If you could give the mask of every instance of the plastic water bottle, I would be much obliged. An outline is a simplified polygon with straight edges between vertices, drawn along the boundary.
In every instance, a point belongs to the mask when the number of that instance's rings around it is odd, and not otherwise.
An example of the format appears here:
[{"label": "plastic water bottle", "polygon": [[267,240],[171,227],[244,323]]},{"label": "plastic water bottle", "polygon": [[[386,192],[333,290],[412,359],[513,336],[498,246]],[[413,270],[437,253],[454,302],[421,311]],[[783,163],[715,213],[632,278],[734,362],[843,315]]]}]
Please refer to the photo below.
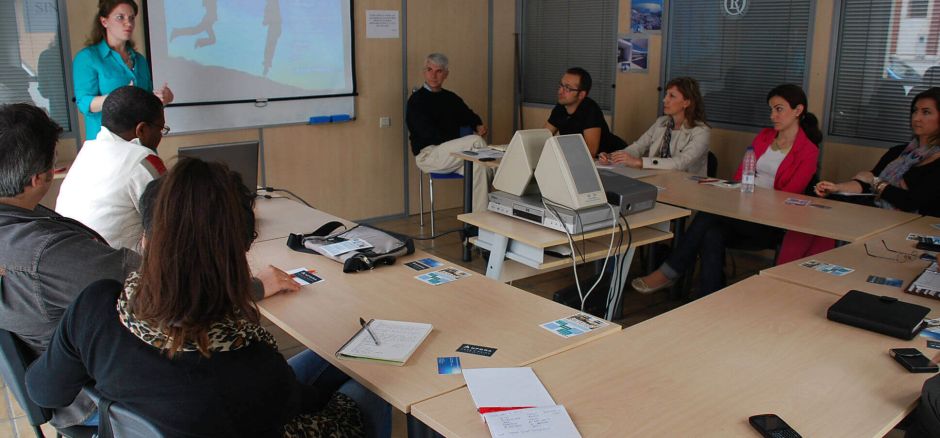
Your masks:
[{"label": "plastic water bottle", "polygon": [[756,159],[754,150],[752,146],[748,146],[745,152],[743,160],[743,170],[740,190],[744,193],[750,193],[754,192],[756,172]]}]

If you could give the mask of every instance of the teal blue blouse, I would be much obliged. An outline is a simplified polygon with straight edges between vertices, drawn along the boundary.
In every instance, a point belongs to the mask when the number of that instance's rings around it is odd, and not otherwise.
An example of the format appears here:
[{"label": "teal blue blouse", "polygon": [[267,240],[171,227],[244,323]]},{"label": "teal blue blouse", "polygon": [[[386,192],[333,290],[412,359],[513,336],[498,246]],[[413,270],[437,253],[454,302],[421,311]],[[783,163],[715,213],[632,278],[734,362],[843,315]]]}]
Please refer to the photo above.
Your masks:
[{"label": "teal blue blouse", "polygon": [[153,85],[149,66],[145,58],[138,52],[131,50],[131,55],[134,65],[133,69],[128,68],[121,58],[120,54],[108,46],[106,40],[102,40],[100,43],[86,47],[77,54],[73,62],[73,71],[75,99],[78,108],[85,116],[86,139],[94,139],[101,128],[101,112],[92,113],[90,109],[91,102],[94,97],[108,94],[119,87],[132,84],[148,91],[153,91]]}]

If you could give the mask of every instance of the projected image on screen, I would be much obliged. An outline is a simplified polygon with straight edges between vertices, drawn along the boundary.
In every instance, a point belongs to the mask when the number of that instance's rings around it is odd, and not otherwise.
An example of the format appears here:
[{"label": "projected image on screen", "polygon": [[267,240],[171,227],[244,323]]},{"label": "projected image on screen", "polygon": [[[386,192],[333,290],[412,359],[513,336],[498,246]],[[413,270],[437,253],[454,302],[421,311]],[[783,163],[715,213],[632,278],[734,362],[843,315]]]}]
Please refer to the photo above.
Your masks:
[{"label": "projected image on screen", "polygon": [[178,103],[213,102],[345,94],[352,93],[351,38],[349,0],[160,0],[147,2],[151,53],[155,83],[171,83]]}]

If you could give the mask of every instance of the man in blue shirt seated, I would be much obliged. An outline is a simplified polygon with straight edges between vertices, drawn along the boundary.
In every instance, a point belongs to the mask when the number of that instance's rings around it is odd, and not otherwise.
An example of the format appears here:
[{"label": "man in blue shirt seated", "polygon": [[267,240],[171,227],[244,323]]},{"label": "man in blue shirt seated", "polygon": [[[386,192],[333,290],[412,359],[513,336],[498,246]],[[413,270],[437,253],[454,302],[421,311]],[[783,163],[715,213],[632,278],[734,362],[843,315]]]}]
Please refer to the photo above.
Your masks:
[{"label": "man in blue shirt seated", "polygon": [[[412,150],[416,158],[416,164],[424,173],[463,173],[463,161],[452,156],[452,152],[486,148],[487,144],[483,138],[487,133],[487,128],[482,122],[481,118],[471,110],[457,94],[441,88],[449,73],[447,56],[439,53],[433,53],[427,56],[423,72],[425,82],[423,86],[412,94],[407,103],[406,122],[409,129]],[[473,211],[485,211],[487,206],[488,173],[484,167],[474,163],[473,170]]]}]

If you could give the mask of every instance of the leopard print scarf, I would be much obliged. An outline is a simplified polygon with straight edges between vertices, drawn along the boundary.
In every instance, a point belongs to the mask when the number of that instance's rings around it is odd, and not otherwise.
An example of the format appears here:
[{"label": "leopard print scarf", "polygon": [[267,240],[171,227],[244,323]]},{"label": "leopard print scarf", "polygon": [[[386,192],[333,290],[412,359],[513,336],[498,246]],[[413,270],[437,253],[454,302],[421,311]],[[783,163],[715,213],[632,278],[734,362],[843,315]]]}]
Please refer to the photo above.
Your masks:
[{"label": "leopard print scarf", "polygon": [[[284,425],[284,438],[314,438],[318,437],[355,438],[364,436],[363,426],[358,407],[354,401],[345,394],[336,392],[326,406],[316,413],[305,413],[297,416]],[[275,338],[261,326],[240,317],[236,313],[236,317],[212,324],[208,333],[209,343],[208,349],[210,353],[236,350],[261,341],[278,350]],[[142,341],[158,349],[163,349],[170,339],[157,327],[153,327],[145,321],[137,319],[129,307],[129,301],[138,288],[139,273],[134,272],[126,279],[124,288],[117,301],[117,310],[121,323],[133,334]],[[180,351],[187,352],[199,352],[196,344],[188,341]]]},{"label": "leopard print scarf", "polygon": [[[275,338],[261,326],[242,317],[236,312],[236,317],[217,322],[212,324],[207,334],[209,340],[208,351],[211,353],[237,350],[257,342],[262,342],[277,350],[277,344]],[[130,332],[144,342],[158,349],[164,349],[169,340],[166,334],[158,327],[152,327],[149,323],[136,318],[130,308],[129,303],[133,295],[138,290],[139,273],[133,271],[125,281],[125,286],[117,301],[117,309],[120,321]],[[199,352],[196,343],[189,341],[181,348],[180,352]]]}]

